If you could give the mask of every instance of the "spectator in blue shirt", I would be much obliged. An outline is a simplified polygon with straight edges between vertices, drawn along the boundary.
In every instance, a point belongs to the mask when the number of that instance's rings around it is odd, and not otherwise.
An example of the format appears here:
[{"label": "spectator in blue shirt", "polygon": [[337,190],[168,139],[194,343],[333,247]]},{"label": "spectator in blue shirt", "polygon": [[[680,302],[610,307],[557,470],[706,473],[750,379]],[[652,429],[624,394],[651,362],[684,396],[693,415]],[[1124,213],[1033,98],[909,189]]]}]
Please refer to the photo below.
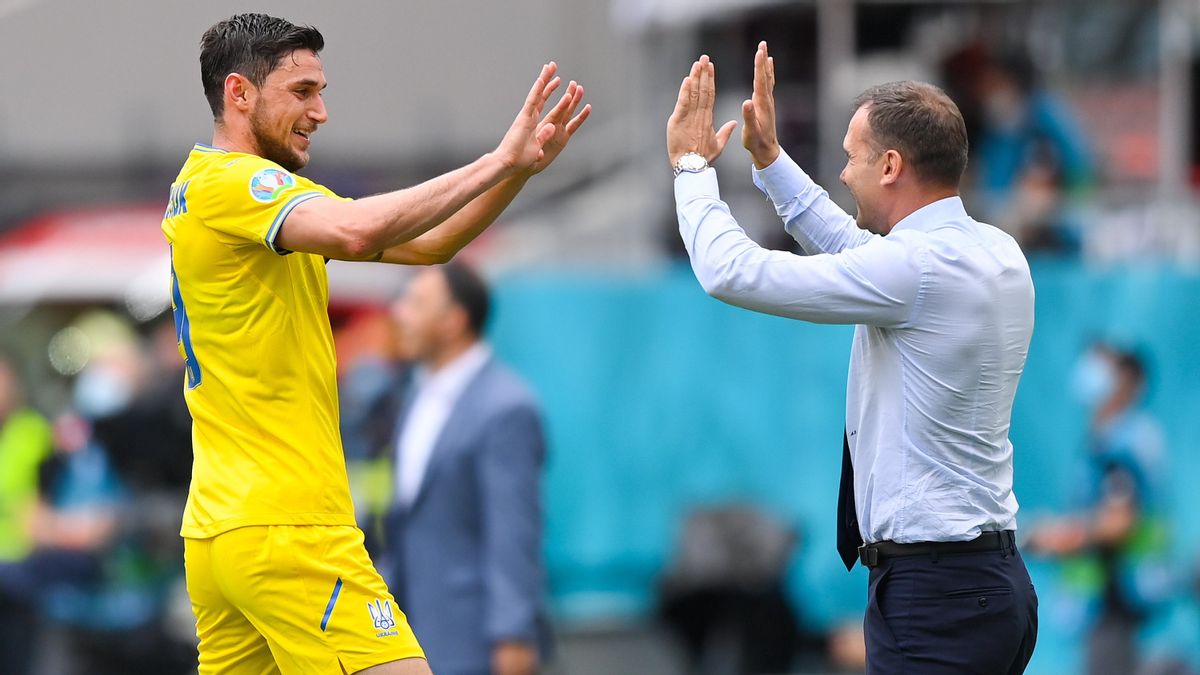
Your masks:
[{"label": "spectator in blue shirt", "polygon": [[1032,531],[1029,548],[1058,557],[1081,556],[1098,572],[1097,611],[1087,644],[1086,672],[1092,675],[1127,675],[1138,671],[1137,633],[1157,603],[1168,595],[1161,563],[1168,538],[1158,505],[1161,500],[1162,433],[1157,422],[1143,406],[1146,378],[1146,363],[1137,353],[1097,343],[1083,357],[1076,368],[1074,386],[1076,395],[1093,410],[1087,441],[1088,447],[1077,514],[1042,524]]}]

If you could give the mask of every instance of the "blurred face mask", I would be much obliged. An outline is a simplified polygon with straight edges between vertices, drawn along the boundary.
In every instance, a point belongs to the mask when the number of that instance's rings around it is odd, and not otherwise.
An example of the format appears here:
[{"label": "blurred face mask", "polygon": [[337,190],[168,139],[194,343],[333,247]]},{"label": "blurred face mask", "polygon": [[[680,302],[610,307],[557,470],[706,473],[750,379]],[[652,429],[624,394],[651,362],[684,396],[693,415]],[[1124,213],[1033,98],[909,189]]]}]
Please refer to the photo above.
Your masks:
[{"label": "blurred face mask", "polygon": [[989,127],[995,131],[1012,133],[1019,129],[1025,122],[1025,114],[1021,94],[1014,88],[1005,86],[997,88],[986,95],[983,102],[983,114]]},{"label": "blurred face mask", "polygon": [[130,382],[118,372],[111,368],[103,366],[93,366],[84,370],[75,381],[73,396],[74,407],[79,414],[90,419],[98,419],[110,416],[123,410],[129,403],[133,393],[133,388]]},{"label": "blurred face mask", "polygon": [[1089,407],[1096,407],[1108,398],[1112,393],[1115,386],[1116,376],[1112,361],[1096,350],[1092,349],[1085,353],[1076,364],[1072,377],[1072,391],[1077,400]]}]

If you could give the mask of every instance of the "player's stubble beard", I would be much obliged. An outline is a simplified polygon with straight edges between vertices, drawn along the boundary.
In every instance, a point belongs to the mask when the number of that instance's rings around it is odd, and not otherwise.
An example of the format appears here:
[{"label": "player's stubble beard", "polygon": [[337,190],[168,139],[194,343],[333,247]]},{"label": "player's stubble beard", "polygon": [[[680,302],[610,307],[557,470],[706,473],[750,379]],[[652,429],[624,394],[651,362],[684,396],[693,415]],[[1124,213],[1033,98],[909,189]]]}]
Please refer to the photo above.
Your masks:
[{"label": "player's stubble beard", "polygon": [[[284,141],[280,141],[272,135],[263,106],[259,104],[252,112],[249,119],[251,131],[259,150],[260,156],[276,163],[290,172],[295,172],[304,167],[308,162]],[[290,139],[291,132],[289,127],[288,135]]]}]

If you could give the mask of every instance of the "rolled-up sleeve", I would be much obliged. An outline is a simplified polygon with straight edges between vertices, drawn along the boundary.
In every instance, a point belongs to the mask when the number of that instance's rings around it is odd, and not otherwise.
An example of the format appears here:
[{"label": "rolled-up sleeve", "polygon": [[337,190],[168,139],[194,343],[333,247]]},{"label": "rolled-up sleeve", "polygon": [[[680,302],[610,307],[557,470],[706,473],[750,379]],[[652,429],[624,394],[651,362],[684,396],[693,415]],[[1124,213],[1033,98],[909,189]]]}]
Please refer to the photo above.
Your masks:
[{"label": "rolled-up sleeve", "polygon": [[907,325],[920,296],[926,268],[921,249],[910,250],[901,242],[873,236],[865,244],[838,253],[803,256],[761,248],[743,232],[720,197],[715,171],[709,169],[700,173],[682,173],[675,181],[675,194],[680,232],[695,274],[706,293],[727,303],[752,310],[819,323],[863,324],[881,326]]},{"label": "rolled-up sleeve", "polygon": [[770,198],[788,233],[807,254],[833,253],[863,245],[877,237],[857,227],[855,220],[832,200],[824,189],[812,180],[783,150],[772,164],[762,170],[752,169],[753,183]]}]

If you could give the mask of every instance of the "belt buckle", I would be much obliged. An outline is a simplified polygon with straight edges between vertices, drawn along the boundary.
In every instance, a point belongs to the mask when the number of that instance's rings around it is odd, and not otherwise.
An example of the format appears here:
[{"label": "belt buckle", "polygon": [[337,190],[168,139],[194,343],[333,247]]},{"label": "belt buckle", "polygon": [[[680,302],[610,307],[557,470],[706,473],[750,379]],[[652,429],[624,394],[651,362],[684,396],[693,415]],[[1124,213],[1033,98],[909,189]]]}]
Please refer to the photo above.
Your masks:
[{"label": "belt buckle", "polygon": [[867,568],[873,568],[878,566],[879,562],[879,553],[877,548],[868,544],[863,544],[858,548],[859,560],[862,565]]}]

